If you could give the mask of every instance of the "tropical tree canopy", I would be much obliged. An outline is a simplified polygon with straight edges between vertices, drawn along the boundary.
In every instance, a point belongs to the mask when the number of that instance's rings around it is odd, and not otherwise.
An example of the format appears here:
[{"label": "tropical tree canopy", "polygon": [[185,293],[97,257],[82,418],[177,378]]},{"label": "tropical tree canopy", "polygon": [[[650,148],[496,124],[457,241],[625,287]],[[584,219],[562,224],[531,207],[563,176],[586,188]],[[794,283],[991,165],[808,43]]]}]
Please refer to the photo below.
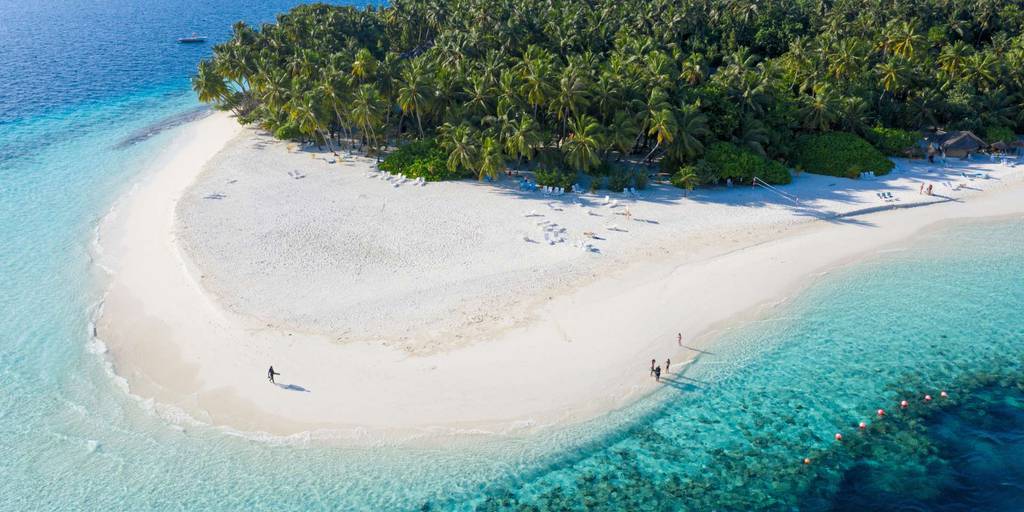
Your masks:
[{"label": "tropical tree canopy", "polygon": [[393,0],[384,8],[316,4],[300,6],[257,28],[237,22],[231,39],[215,47],[213,57],[200,63],[192,83],[201,100],[235,110],[243,122],[259,124],[275,133],[327,142],[360,143],[371,149],[436,138],[451,168],[488,176],[507,159],[525,162],[555,156],[564,168],[587,171],[605,160],[659,161],[672,170],[700,161],[716,143],[727,143],[772,160],[792,162],[795,141],[802,135],[844,131],[867,137],[873,127],[913,131],[930,126],[998,133],[1023,129],[1024,9],[1018,0],[911,0],[903,2],[751,0]]}]

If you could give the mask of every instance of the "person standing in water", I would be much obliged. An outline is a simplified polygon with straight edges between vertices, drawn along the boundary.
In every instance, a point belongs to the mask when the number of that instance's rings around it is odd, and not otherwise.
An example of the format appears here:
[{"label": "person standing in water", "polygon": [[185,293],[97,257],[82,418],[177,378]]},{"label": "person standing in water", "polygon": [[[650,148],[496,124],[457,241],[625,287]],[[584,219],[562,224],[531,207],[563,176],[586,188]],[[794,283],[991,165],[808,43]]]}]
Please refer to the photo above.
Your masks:
[{"label": "person standing in water", "polygon": [[267,375],[268,379],[271,383],[275,383],[275,381],[274,377],[281,374],[274,370],[273,366],[271,365],[268,370]]},{"label": "person standing in water", "polygon": [[661,371],[661,367],[657,366],[654,371],[655,377],[657,382],[660,382]]}]

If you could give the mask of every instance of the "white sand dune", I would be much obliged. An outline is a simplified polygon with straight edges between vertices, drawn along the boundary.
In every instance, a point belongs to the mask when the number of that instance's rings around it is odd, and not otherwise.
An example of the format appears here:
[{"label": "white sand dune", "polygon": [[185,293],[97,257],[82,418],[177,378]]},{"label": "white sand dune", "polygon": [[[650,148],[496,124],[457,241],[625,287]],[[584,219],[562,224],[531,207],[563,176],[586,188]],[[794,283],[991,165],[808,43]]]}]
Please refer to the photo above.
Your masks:
[{"label": "white sand dune", "polygon": [[[514,425],[542,425],[586,419],[626,404],[656,387],[645,370],[651,358],[685,361],[695,354],[676,344],[675,333],[683,332],[690,347],[707,347],[715,329],[792,293],[816,274],[857,255],[895,243],[938,220],[1019,213],[1024,207],[1021,173],[995,164],[971,166],[992,175],[988,180],[959,177],[960,168],[929,173],[927,165],[902,161],[893,175],[869,182],[805,175],[784,190],[801,198],[799,205],[759,188],[699,190],[686,199],[679,190],[659,185],[635,198],[612,194],[619,207],[605,205],[604,195],[554,196],[520,191],[510,179],[496,185],[467,182],[418,184],[376,179],[371,160],[349,159],[329,165],[326,156],[288,150],[285,144],[239,127],[223,114],[190,125],[173,150],[176,157],[143,179],[100,226],[105,266],[114,269],[98,334],[108,343],[116,371],[128,380],[133,393],[181,408],[199,420],[246,430],[285,434],[317,429],[391,433],[466,429],[505,432]],[[265,382],[266,367],[273,364],[280,373],[281,388]],[[921,181],[933,182],[936,196],[919,195]],[[891,209],[887,207],[936,202],[925,208]],[[899,201],[883,202],[879,191],[892,192]],[[945,182],[966,183],[969,188],[953,191]]]}]

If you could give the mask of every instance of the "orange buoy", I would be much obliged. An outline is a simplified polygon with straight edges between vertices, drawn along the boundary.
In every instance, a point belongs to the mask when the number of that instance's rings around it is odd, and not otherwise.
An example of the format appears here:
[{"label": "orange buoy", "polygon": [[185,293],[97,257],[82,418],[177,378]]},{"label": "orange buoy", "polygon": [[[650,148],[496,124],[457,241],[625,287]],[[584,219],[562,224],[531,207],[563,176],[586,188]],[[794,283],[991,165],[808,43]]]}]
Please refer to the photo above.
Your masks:
[{"label": "orange buoy", "polygon": [[943,390],[943,391],[940,392],[940,397],[944,398],[948,398],[948,396],[947,392]]},{"label": "orange buoy", "polygon": [[900,403],[900,407],[904,409],[908,407],[909,404],[908,403],[906,400],[902,400]]},{"label": "orange buoy", "polygon": [[843,437],[841,433],[836,433],[835,436],[836,441],[842,441]]},{"label": "orange buoy", "polygon": [[803,460],[803,464],[808,465],[811,463],[811,459],[809,458],[804,458]]},{"label": "orange buoy", "polygon": [[924,397],[924,401],[926,402],[930,402],[932,399],[931,395],[927,394]]},{"label": "orange buoy", "polygon": [[884,417],[886,413],[885,413],[884,409],[878,409],[877,411],[877,415],[879,418]]},{"label": "orange buoy", "polygon": [[865,430],[867,425],[866,422],[862,421],[861,421],[858,426],[859,429],[861,430]]}]

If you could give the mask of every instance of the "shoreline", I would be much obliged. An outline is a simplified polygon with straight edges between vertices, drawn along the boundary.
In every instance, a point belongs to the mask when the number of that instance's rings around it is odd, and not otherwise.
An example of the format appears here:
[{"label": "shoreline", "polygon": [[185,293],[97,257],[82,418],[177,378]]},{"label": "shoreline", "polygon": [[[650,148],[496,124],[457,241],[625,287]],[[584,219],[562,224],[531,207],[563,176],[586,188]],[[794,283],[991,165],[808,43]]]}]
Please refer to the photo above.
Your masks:
[{"label": "shoreline", "polygon": [[[325,333],[267,326],[263,319],[226,309],[203,281],[203,273],[185,249],[178,229],[180,201],[207,171],[208,163],[226,148],[253,135],[220,112],[184,128],[204,136],[185,144],[161,170],[147,174],[101,223],[102,265],[115,269],[97,325],[97,336],[107,344],[115,372],[126,379],[133,394],[181,409],[200,422],[239,430],[285,436],[314,431],[332,431],[352,439],[371,437],[391,439],[472,433],[521,434],[552,426],[582,422],[622,408],[658,389],[645,373],[644,362],[652,354],[683,362],[696,353],[676,347],[675,332],[682,329],[688,347],[706,349],[722,329],[764,314],[841,264],[900,242],[942,220],[1018,214],[1022,196],[1019,175],[996,191],[918,208],[907,208],[779,225],[769,223],[741,236],[713,231],[672,251],[647,250],[647,256],[611,273],[587,280],[563,293],[529,301],[529,320],[488,332],[478,340],[419,354],[370,339],[340,342]],[[268,386],[263,377],[268,362],[284,374],[285,389]],[[618,261],[645,251],[641,246],[624,247]],[[673,319],[683,311],[688,320]]]}]

